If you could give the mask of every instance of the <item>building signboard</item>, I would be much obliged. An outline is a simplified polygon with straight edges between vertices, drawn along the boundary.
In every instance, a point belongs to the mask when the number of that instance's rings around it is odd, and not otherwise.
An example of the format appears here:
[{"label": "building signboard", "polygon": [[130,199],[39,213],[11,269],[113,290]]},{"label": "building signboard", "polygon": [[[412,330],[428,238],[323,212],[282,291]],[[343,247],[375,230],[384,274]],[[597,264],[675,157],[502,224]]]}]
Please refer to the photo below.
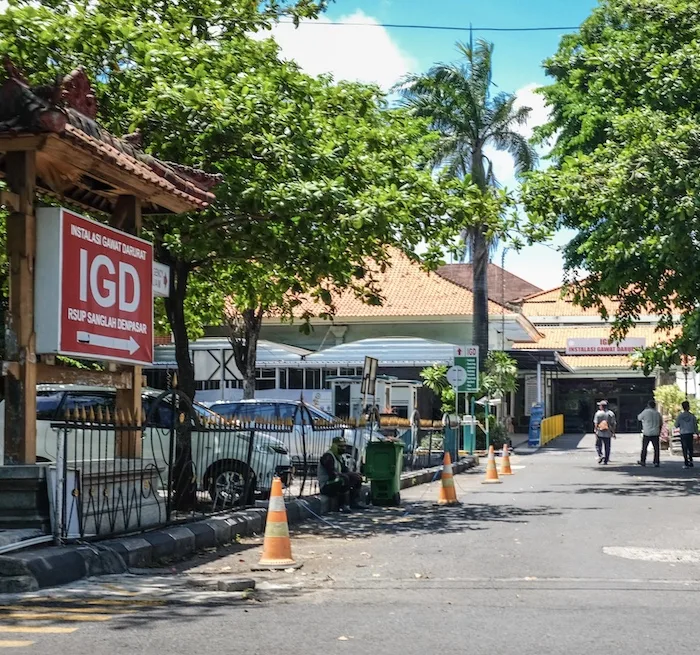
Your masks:
[{"label": "building signboard", "polygon": [[618,342],[605,338],[567,338],[566,355],[627,355],[633,353],[636,349],[646,347],[646,339],[643,337],[631,337]]},{"label": "building signboard", "polygon": [[[464,373],[459,373],[458,376],[461,383],[455,387],[457,392],[476,393],[479,387],[479,350],[478,346],[469,345],[465,346],[455,346],[453,353],[453,370],[457,367],[464,369]],[[454,370],[453,375],[457,374]]]},{"label": "building signboard", "polygon": [[151,365],[153,357],[153,251],[150,243],[62,208],[42,208],[37,211],[37,259],[35,305],[36,352],[42,354],[58,354],[90,359],[122,362],[139,365]]}]

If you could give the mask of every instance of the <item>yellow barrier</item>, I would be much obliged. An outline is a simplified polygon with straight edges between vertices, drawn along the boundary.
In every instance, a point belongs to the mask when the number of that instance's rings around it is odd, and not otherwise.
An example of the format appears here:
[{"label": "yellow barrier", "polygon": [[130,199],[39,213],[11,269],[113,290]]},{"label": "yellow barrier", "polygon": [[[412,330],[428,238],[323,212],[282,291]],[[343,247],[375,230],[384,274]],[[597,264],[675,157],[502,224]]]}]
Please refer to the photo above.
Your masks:
[{"label": "yellow barrier", "polygon": [[560,414],[543,419],[541,423],[541,427],[540,446],[544,446],[559,436],[564,435],[564,416]]}]

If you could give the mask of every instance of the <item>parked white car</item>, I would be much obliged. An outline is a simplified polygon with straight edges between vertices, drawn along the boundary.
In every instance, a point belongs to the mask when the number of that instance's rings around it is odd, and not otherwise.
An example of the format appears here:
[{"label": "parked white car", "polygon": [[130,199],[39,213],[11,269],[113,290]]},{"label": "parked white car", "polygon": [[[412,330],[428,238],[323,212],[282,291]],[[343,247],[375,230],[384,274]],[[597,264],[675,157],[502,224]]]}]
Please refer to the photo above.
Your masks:
[{"label": "parked white car", "polygon": [[[234,504],[242,497],[247,469],[248,454],[250,449],[250,469],[253,475],[250,491],[269,492],[274,475],[279,475],[285,484],[290,484],[293,470],[289,454],[283,442],[268,433],[257,433],[250,448],[250,433],[243,431],[199,429],[206,418],[215,422],[221,419],[211,410],[196,402],[192,404],[198,418],[193,420],[192,442],[192,460],[195,466],[198,488],[209,492],[213,499],[219,498]],[[116,391],[108,388],[78,385],[37,385],[37,462],[56,462],[58,448],[58,430],[51,425],[63,420],[67,411],[72,412],[76,409],[97,414],[98,410],[114,412]],[[154,464],[163,471],[163,479],[167,481],[167,471],[170,458],[170,429],[173,424],[173,409],[170,395],[156,403],[162,392],[145,388],[142,394],[143,416],[151,418],[142,433],[142,465]],[[66,446],[66,458],[67,462],[109,462],[115,459],[115,429],[99,430],[96,425],[94,430],[71,429]],[[4,399],[0,403],[0,430],[4,430],[5,404]]]},{"label": "parked white car", "polygon": [[287,432],[282,432],[277,435],[284,442],[296,467],[303,463],[305,451],[307,465],[315,466],[322,455],[329,447],[334,437],[343,435],[348,445],[345,457],[347,466],[352,470],[363,460],[366,447],[370,440],[384,439],[377,429],[362,428],[356,429],[342,423],[335,417],[315,407],[295,401],[253,399],[237,401],[218,401],[210,405],[211,409],[219,415],[236,420],[242,424],[258,422],[262,427],[269,423],[286,423],[290,425]]}]

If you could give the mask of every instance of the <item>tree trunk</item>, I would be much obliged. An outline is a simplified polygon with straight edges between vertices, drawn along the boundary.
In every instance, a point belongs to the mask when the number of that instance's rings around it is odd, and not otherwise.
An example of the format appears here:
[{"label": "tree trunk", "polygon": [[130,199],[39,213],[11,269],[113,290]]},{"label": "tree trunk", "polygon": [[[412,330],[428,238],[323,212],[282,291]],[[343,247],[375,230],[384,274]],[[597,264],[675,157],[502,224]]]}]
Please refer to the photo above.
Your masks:
[{"label": "tree trunk", "polygon": [[243,398],[247,400],[255,398],[257,348],[262,324],[263,308],[259,308],[243,310],[238,316],[228,317],[229,329],[229,339],[231,343],[236,365],[243,377]]},{"label": "tree trunk", "polygon": [[[178,369],[178,389],[193,401],[195,394],[195,382],[193,362],[190,355],[184,305],[187,289],[187,284],[190,270],[188,264],[178,261],[168,262],[171,270],[170,287],[170,295],[164,301],[167,316],[174,339],[176,361]],[[161,262],[164,258],[167,261],[168,257],[162,257]]]},{"label": "tree trunk", "polygon": [[488,298],[488,281],[487,277],[488,261],[488,247],[484,233],[482,229],[476,228],[472,235],[472,263],[474,303],[473,316],[473,326],[474,344],[479,347],[479,370],[484,370],[489,347]]},{"label": "tree trunk", "polygon": [[[170,294],[164,301],[167,316],[174,338],[176,359],[178,370],[178,388],[189,400],[194,400],[195,390],[194,368],[190,355],[184,306],[190,267],[188,263],[172,259],[167,253],[159,253],[159,259],[171,267]],[[193,509],[196,503],[196,485],[193,481],[195,477],[192,459],[191,422],[188,416],[184,423],[178,423],[175,433],[175,460],[172,464],[173,473],[172,506],[177,511],[185,511]]]},{"label": "tree trunk", "polygon": [[[473,321],[473,344],[479,347],[479,365],[480,373],[484,371],[489,349],[488,282],[487,275],[489,255],[489,249],[485,234],[485,226],[476,226],[471,233],[472,273],[473,277],[472,285],[474,298]],[[472,155],[471,172],[473,180],[483,193],[489,192],[483,161],[483,154],[480,147],[475,147]]]}]

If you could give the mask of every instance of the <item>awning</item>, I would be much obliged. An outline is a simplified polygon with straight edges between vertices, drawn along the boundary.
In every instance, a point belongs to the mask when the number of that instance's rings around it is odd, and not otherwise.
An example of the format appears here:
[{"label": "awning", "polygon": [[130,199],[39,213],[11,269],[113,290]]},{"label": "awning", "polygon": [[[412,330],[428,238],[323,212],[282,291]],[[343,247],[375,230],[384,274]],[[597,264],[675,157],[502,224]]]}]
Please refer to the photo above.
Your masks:
[{"label": "awning", "polygon": [[515,360],[520,371],[530,371],[537,370],[538,362],[543,370],[573,373],[574,369],[562,358],[558,351],[549,349],[523,349],[521,350],[513,350],[507,351],[507,354]]},{"label": "awning", "polygon": [[322,366],[362,366],[365,356],[376,358],[381,367],[423,367],[438,364],[451,365],[455,345],[421,338],[397,337],[388,338],[372,338],[339,345],[310,354],[304,358],[306,362]]}]

